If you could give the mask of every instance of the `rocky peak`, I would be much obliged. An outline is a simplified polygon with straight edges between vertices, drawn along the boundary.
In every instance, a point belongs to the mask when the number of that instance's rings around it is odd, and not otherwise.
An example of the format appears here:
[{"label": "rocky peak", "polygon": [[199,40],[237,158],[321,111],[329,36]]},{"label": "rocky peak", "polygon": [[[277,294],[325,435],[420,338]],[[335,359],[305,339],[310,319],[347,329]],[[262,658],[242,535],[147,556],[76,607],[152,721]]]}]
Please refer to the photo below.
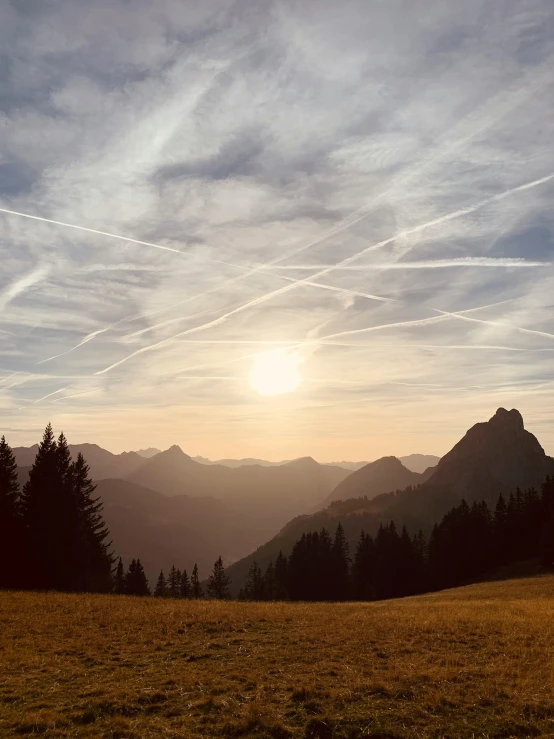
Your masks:
[{"label": "rocky peak", "polygon": [[515,409],[509,411],[500,407],[488,422],[476,423],[441,461],[428,481],[432,484],[445,485],[468,499],[481,499],[488,488],[493,497],[500,491],[513,491],[518,486],[522,488],[539,487],[547,475],[554,473],[554,460],[546,455],[536,437],[525,429],[523,419],[519,411]]},{"label": "rocky peak", "polygon": [[503,428],[507,430],[520,431],[524,431],[524,424],[522,415],[516,408],[509,411],[503,408],[499,408],[494,415],[489,421],[489,423],[496,427]]}]

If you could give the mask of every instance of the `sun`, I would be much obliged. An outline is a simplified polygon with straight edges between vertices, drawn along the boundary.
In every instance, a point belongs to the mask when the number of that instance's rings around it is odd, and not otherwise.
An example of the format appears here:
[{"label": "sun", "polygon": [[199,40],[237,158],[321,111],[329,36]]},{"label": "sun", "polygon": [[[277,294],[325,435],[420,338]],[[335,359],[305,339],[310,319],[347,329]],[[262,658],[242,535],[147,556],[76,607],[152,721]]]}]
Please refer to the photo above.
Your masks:
[{"label": "sun", "polygon": [[301,376],[298,368],[299,358],[291,353],[284,350],[275,350],[258,354],[255,358],[250,373],[250,383],[252,388],[261,395],[267,396],[284,394],[291,392],[297,388],[301,381]]}]

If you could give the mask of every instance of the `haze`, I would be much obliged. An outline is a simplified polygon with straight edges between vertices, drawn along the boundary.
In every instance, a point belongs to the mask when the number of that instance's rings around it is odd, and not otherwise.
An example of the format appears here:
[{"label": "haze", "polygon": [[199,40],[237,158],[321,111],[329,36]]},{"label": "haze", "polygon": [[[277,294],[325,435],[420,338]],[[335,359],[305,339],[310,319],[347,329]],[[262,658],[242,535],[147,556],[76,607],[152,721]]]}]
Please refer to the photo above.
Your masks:
[{"label": "haze", "polygon": [[[1,67],[0,168],[0,412],[12,446],[35,443],[48,418],[75,443],[92,441],[112,450],[179,445],[190,455],[287,459],[309,454],[322,461],[448,451],[464,430],[499,406],[517,407],[549,453],[554,452],[554,403],[553,232],[554,8],[550,1],[464,2],[202,2],[177,2],[9,3],[0,10]],[[279,371],[259,353],[277,349],[287,358]],[[259,367],[270,367],[271,380],[260,378]]]}]

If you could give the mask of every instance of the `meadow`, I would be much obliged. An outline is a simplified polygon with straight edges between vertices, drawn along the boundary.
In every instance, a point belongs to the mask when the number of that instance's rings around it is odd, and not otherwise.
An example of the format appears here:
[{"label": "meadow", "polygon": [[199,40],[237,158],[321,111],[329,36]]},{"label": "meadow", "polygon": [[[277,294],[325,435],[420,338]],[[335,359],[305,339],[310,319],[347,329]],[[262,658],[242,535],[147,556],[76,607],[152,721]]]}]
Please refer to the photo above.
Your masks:
[{"label": "meadow", "polygon": [[384,739],[554,736],[554,575],[479,584],[419,597],[372,603],[314,604],[182,601],[114,596],[0,592],[0,737],[43,735],[50,737],[251,737],[281,739],[292,737],[370,737]]}]

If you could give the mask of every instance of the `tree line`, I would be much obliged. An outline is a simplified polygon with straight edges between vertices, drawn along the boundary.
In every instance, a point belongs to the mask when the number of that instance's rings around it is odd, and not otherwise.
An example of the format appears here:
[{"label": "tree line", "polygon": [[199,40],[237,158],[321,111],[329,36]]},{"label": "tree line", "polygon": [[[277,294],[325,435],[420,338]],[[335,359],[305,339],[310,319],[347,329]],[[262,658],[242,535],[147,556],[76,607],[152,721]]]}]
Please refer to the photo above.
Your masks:
[{"label": "tree line", "polygon": [[[58,590],[69,592],[99,592],[145,596],[152,594],[140,559],[133,559],[125,572],[121,557],[116,562],[108,529],[103,518],[101,500],[94,496],[95,486],[90,477],[89,468],[81,453],[73,462],[64,433],[56,439],[49,423],[45,430],[27,480],[20,489],[16,458],[3,435],[0,440],[0,589]],[[162,571],[155,589],[154,596],[200,598],[204,596],[196,563],[190,576],[172,566],[167,582]],[[206,585],[207,596],[215,598],[230,598],[228,579],[220,556]]]},{"label": "tree line", "polygon": [[445,514],[441,521],[435,525],[427,538],[422,531],[411,536],[404,526],[399,533],[394,522],[381,524],[374,538],[362,531],[351,558],[342,524],[338,524],[333,538],[324,527],[320,532],[305,533],[294,545],[288,558],[280,552],[274,563],[270,561],[264,573],[256,562],[252,563],[245,586],[240,593],[239,598],[255,600],[341,601],[346,599],[377,600],[408,596],[457,586],[476,578],[492,568],[510,564],[525,559],[538,558],[543,567],[554,568],[554,479],[547,478],[540,490],[517,491],[506,500],[501,494],[493,512],[485,502],[474,502],[471,506],[464,500]]},{"label": "tree line", "polygon": [[[547,478],[540,490],[516,491],[506,500],[501,494],[493,512],[485,502],[461,503],[450,510],[427,536],[421,531],[411,536],[404,526],[399,533],[394,522],[382,524],[374,538],[362,531],[352,556],[341,523],[332,537],[326,529],[301,535],[287,558],[281,551],[264,571],[253,561],[239,598],[249,600],[299,600],[308,601],[375,600],[406,596],[455,586],[475,578],[494,567],[537,556],[544,567],[554,567],[554,479]],[[100,592],[145,596],[152,595],[141,560],[133,558],[126,571],[120,557],[116,562],[99,498],[94,497],[95,487],[90,477],[89,467],[81,454],[73,461],[63,432],[56,441],[50,423],[46,428],[26,484],[20,489],[16,459],[4,436],[0,440],[0,588]],[[155,597],[230,599],[230,582],[219,556],[204,591],[196,563],[190,575],[172,566],[166,578],[161,570],[153,592]]]}]

